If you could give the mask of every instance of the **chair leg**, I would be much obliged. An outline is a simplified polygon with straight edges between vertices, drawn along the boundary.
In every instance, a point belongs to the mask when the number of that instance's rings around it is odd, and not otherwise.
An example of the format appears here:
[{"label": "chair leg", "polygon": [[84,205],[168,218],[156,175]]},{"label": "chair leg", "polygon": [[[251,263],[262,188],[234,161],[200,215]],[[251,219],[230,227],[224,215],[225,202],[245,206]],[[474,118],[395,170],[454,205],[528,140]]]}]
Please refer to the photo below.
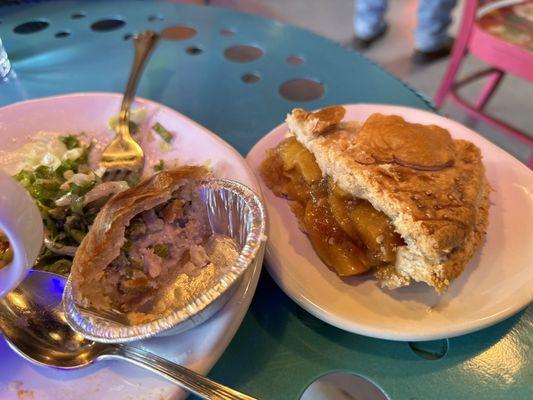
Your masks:
[{"label": "chair leg", "polygon": [[447,69],[439,87],[435,96],[434,101],[437,108],[440,108],[443,104],[445,99],[451,90],[454,84],[455,78],[460,66],[462,59],[466,52],[462,51],[458,51],[456,52],[454,47]]},{"label": "chair leg", "polygon": [[487,81],[481,91],[475,103],[475,108],[480,111],[482,111],[493,93],[499,85],[504,75],[504,72],[498,69],[494,69],[490,74]]},{"label": "chair leg", "polygon": [[454,79],[459,69],[462,59],[466,55],[471,32],[475,17],[478,1],[476,0],[470,0],[465,2],[461,24],[461,26],[452,51],[451,57],[445,74],[434,99],[437,108],[441,107],[445,99],[453,88]]}]

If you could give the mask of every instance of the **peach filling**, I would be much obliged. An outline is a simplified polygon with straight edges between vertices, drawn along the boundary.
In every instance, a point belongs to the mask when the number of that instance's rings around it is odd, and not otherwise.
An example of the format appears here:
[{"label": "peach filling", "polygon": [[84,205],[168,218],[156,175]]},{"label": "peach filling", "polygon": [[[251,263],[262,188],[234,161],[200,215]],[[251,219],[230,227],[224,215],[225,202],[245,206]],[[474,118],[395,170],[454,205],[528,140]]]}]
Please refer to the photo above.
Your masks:
[{"label": "peach filling", "polygon": [[261,174],[266,184],[277,196],[287,198],[293,212],[297,217],[301,227],[307,234],[315,251],[322,260],[340,276],[348,276],[361,274],[373,268],[394,264],[397,247],[405,244],[398,233],[396,233],[390,220],[385,214],[375,209],[368,201],[354,197],[341,189],[328,177],[324,177],[313,155],[292,136],[267,153],[267,157],[261,167]]}]

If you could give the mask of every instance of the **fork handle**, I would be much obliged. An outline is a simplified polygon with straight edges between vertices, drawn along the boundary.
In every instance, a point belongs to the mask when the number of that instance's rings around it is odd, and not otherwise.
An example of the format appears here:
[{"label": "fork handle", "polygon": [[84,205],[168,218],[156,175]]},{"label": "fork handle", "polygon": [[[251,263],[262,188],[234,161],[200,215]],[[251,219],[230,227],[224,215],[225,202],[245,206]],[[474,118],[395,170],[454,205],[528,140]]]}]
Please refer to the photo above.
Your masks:
[{"label": "fork handle", "polygon": [[119,115],[118,128],[118,133],[123,139],[127,138],[131,138],[129,130],[129,117],[131,105],[135,95],[139,79],[147,60],[158,41],[159,35],[152,31],[143,31],[133,37],[135,52],[134,59],[125,92],[123,98]]}]

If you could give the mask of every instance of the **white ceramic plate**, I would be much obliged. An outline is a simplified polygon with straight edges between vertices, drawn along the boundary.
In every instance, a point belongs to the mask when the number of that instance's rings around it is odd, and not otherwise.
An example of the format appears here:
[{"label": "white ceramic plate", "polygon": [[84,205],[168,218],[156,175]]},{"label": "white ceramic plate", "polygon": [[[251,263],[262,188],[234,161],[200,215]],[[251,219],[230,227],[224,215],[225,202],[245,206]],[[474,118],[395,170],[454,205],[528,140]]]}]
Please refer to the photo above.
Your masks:
[{"label": "white ceramic plate", "polygon": [[[0,398],[4,400],[37,399],[41,400],[78,399],[148,399],[182,398],[186,395],[175,386],[149,372],[123,362],[103,362],[80,370],[66,371],[34,366],[18,356],[0,338]],[[38,131],[47,131],[75,133],[83,131],[104,145],[114,135],[107,127],[107,120],[119,110],[121,96],[116,94],[96,93],[85,93],[40,99],[16,104],[0,109],[0,135],[2,142],[0,157],[0,167],[8,160],[5,151],[9,152],[25,143]],[[146,107],[149,117],[144,125],[150,127],[157,120],[170,131],[176,134],[172,150],[162,153],[160,149],[161,141],[157,135],[151,142],[144,135],[143,143],[148,163],[155,164],[160,159],[177,159],[184,164],[197,164],[209,161],[217,176],[238,180],[257,191],[259,185],[243,158],[229,145],[214,134],[177,112],[154,102],[139,99],[135,105]],[[240,286],[226,305],[213,317],[205,323],[179,335],[150,339],[137,344],[147,349],[203,374],[209,371],[230,342],[245,315],[256,287],[260,272],[260,266],[247,272]]]},{"label": "white ceramic plate", "polygon": [[[392,291],[381,289],[373,277],[341,279],[323,264],[313,250],[307,238],[298,228],[297,223],[285,200],[278,198],[261,182],[270,222],[270,231],[266,257],[268,270],[280,287],[298,304],[317,317],[344,330],[379,338],[410,341],[428,340],[456,336],[483,328],[502,320],[529,304],[533,298],[533,173],[513,157],[474,132],[458,123],[429,112],[403,107],[384,105],[358,104],[347,106],[346,119],[363,121],[373,112],[402,115],[407,121],[428,124],[436,124],[449,130],[454,138],[470,140],[482,149],[489,182],[495,190],[491,195],[490,222],[486,241],[459,278],[453,281],[448,291],[441,297],[425,284],[416,284]],[[246,158],[256,174],[265,156],[265,151],[280,142],[288,133],[285,123],[276,128],[255,145]]]}]

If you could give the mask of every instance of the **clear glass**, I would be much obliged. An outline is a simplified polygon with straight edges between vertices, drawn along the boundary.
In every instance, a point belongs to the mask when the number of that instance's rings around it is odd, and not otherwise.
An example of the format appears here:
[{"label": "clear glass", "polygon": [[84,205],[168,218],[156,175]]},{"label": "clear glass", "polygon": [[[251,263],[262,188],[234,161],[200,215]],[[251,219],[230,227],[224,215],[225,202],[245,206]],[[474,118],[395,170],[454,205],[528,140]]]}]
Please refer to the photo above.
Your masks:
[{"label": "clear glass", "polygon": [[0,39],[0,79],[6,77],[9,72],[11,68],[11,65],[6,52],[2,43],[1,38]]}]

